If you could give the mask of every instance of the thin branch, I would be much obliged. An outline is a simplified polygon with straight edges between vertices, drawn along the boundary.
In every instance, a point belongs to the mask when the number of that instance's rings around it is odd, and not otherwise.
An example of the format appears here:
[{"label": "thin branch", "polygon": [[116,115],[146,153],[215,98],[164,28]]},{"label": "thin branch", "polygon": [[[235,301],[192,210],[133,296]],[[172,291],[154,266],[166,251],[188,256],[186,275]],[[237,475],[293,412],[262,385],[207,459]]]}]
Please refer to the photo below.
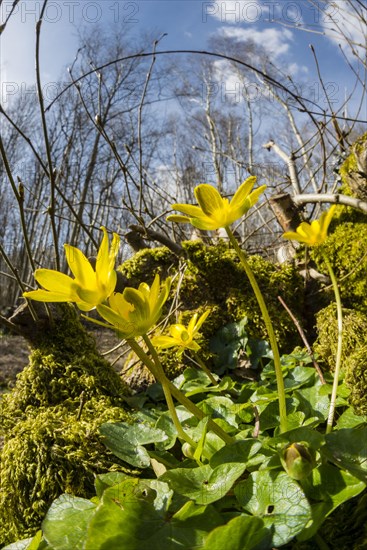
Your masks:
[{"label": "thin branch", "polygon": [[304,343],[311,358],[316,371],[317,371],[319,377],[322,384],[326,383],[322,372],[320,367],[317,362],[313,354],[311,347],[308,342],[304,332],[298,320],[281,297],[282,296],[278,296],[278,299],[292,320],[298,331],[303,342]]},{"label": "thin branch", "polygon": [[48,0],[44,0],[39,19],[36,24],[36,83],[41,116],[42,125],[48,165],[48,171],[50,182],[50,204],[48,209],[48,213],[50,217],[54,246],[56,269],[60,270],[60,259],[58,243],[58,236],[55,218],[55,207],[56,203],[55,198],[55,175],[52,161],[50,144],[46,120],[41,79],[40,72],[40,33],[44,15]]},{"label": "thin branch", "polygon": [[352,207],[367,214],[367,202],[361,200],[357,198],[339,194],[324,193],[326,194],[303,194],[295,195],[291,198],[296,204],[319,203],[325,203],[338,204]]}]

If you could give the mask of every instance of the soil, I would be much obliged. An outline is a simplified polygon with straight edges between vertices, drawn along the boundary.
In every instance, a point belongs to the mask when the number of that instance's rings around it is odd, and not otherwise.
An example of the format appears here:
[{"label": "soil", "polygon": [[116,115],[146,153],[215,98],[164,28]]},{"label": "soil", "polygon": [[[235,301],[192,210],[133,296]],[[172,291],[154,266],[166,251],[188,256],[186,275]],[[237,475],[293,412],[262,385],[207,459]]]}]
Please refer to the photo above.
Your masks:
[{"label": "soil", "polygon": [[[28,363],[28,357],[30,353],[30,349],[26,340],[22,337],[8,334],[4,335],[0,335],[0,393],[14,386],[17,374],[19,374]],[[113,365],[117,372],[123,371],[124,377],[128,378],[128,372],[124,369],[124,365],[128,351],[126,347],[122,346],[114,350],[119,343],[119,339],[111,332],[107,331],[92,330],[92,334],[96,338],[98,350],[104,354],[105,358]],[[111,353],[108,352],[113,349]]]}]

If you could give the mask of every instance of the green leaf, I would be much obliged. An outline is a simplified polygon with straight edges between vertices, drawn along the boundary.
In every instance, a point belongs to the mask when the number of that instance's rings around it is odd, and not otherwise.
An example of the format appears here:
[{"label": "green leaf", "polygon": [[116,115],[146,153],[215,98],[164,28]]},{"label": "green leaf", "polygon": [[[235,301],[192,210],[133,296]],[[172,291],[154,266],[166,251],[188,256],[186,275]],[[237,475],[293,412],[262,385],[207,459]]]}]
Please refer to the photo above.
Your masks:
[{"label": "green leaf", "polygon": [[140,423],[131,425],[126,423],[121,422],[119,423],[106,423],[101,425],[99,429],[104,439],[103,441],[107,448],[118,457],[128,463],[136,467],[142,468],[146,468],[150,466],[150,457],[143,445],[155,442],[161,442],[166,440],[167,436],[162,430],[155,428],[148,424]]},{"label": "green leaf", "polygon": [[231,399],[227,397],[221,396],[213,396],[199,403],[199,405],[206,415],[210,415],[214,419],[221,419],[227,422],[231,426],[237,428],[238,426],[236,419],[236,413],[234,405]]},{"label": "green leaf", "polygon": [[239,350],[246,348],[248,338],[245,326],[247,323],[247,318],[245,318],[237,323],[231,323],[222,328],[214,335],[210,341],[210,351],[215,354],[214,361],[217,373],[222,374],[227,369],[235,369],[237,366]]},{"label": "green leaf", "polygon": [[297,538],[302,541],[306,540],[314,536],[323,522],[339,505],[361,493],[365,488],[365,484],[361,481],[349,473],[342,470],[331,464],[323,464],[311,472],[311,475],[302,481],[302,485],[309,500],[316,503],[311,505],[312,519],[311,525],[308,525]]},{"label": "green leaf", "polygon": [[[110,550],[114,549],[143,550],[160,550],[167,548],[174,550],[191,549],[202,546],[203,541],[209,531],[220,525],[222,521],[220,516],[213,508],[203,507],[197,507],[192,502],[187,510],[187,504],[172,517],[167,513],[170,500],[168,496],[170,492],[166,484],[156,480],[150,482],[146,480],[136,485],[134,493],[129,494],[127,490],[122,487],[111,487],[104,492],[102,500],[89,526],[85,550]],[[151,492],[145,489],[150,485]],[[158,495],[153,502],[154,494]]]},{"label": "green leaf", "polygon": [[269,443],[277,445],[282,445],[284,446],[290,443],[302,442],[307,442],[312,449],[317,450],[323,445],[325,438],[323,434],[307,427],[303,426],[289,431],[280,435],[275,438],[269,439]]},{"label": "green leaf", "polygon": [[212,531],[206,540],[203,550],[223,550],[227,549],[236,550],[267,550],[271,547],[272,534],[270,530],[264,526],[264,522],[259,517],[241,515],[231,520],[224,526],[218,527]]},{"label": "green leaf", "polygon": [[110,473],[102,474],[98,475],[95,480],[95,486],[98,499],[103,495],[104,490],[111,486],[117,485],[127,478],[127,474],[120,472],[108,472]]},{"label": "green leaf", "polygon": [[[256,401],[256,404],[260,412],[259,416],[261,429],[263,432],[269,429],[278,427],[280,422],[279,415],[279,405],[278,400],[274,400],[264,406],[263,404],[258,404]],[[295,399],[287,397],[286,402],[287,409],[287,413],[290,414],[294,413],[297,405]]]},{"label": "green leaf", "polygon": [[42,523],[42,527],[45,539],[53,550],[80,550],[84,549],[87,526],[96,509],[96,505],[89,500],[65,494],[56,499],[53,503],[47,513],[45,518]]},{"label": "green leaf", "polygon": [[293,390],[309,383],[315,376],[315,369],[310,367],[298,366],[290,370],[288,374],[284,380],[285,389],[288,390],[292,389]]},{"label": "green leaf", "polygon": [[253,456],[254,456],[258,453],[262,446],[261,441],[254,439],[249,439],[245,440],[237,441],[235,443],[229,446],[225,446],[213,455],[210,460],[210,465],[213,469],[225,463],[238,463],[247,464]]},{"label": "green leaf", "polygon": [[42,548],[48,548],[47,543],[43,540],[43,535],[42,530],[39,530],[33,538],[31,542],[27,548],[27,550],[42,550]]},{"label": "green leaf", "polygon": [[273,531],[272,546],[280,546],[285,544],[301,532],[311,518],[311,510],[307,499],[297,482],[292,479],[284,472],[264,470],[252,473],[248,479],[239,483],[235,488],[234,492],[241,506],[248,512],[263,519],[265,527]]},{"label": "green leaf", "polygon": [[328,416],[330,400],[328,395],[323,394],[323,386],[318,383],[310,388],[303,388],[295,391],[293,395],[296,397],[299,402],[298,410],[300,410],[304,413],[306,417],[317,417],[321,421],[326,420]]},{"label": "green leaf", "polygon": [[351,407],[348,407],[338,419],[336,426],[337,429],[352,428],[356,428],[354,427],[360,426],[367,423],[367,416],[360,416],[356,415]]},{"label": "green leaf", "polygon": [[264,340],[255,339],[253,338],[249,338],[248,343],[246,350],[252,369],[257,369],[263,358],[273,359],[272,351],[270,346],[268,342]]},{"label": "green leaf", "polygon": [[3,546],[3,550],[46,550],[51,548],[47,544],[43,539],[42,530],[39,530],[33,538],[29,538],[21,540],[19,540],[4,547]]},{"label": "green leaf", "polygon": [[167,482],[170,487],[179,494],[183,495],[191,499],[198,504],[208,504],[216,501],[222,498],[231,488],[235,482],[242,474],[246,468],[246,464],[233,462],[222,464],[213,469],[208,465],[190,469],[180,468],[166,472],[159,480]]},{"label": "green leaf", "polygon": [[33,538],[29,538],[25,539],[19,540],[4,547],[3,548],[2,550],[26,550],[29,548],[29,544],[32,542]]},{"label": "green leaf", "polygon": [[365,483],[367,483],[367,427],[355,428],[340,429],[325,436],[325,445],[322,450],[324,455],[331,461],[341,468],[347,470]]}]

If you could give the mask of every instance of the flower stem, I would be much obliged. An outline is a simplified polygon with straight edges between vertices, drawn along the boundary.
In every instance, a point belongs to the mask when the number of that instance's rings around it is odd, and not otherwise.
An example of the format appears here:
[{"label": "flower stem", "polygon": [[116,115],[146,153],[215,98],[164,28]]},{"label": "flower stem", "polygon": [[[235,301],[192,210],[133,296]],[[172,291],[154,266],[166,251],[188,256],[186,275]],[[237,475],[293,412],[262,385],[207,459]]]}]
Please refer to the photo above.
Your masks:
[{"label": "flower stem", "polygon": [[213,385],[217,385],[218,382],[217,382],[208,368],[200,357],[196,354],[195,355],[195,360],[208,377],[212,383]]},{"label": "flower stem", "polygon": [[148,336],[144,334],[143,339],[147,346],[152,356],[157,372],[159,372],[160,381],[165,397],[167,405],[178,434],[180,438],[188,442],[192,446],[196,449],[196,443],[187,435],[182,427],[175,408],[170,390],[167,384],[168,379],[166,377],[155,349]]},{"label": "flower stem", "polygon": [[[169,380],[167,378],[161,366],[157,370],[157,366],[144,351],[134,339],[129,339],[127,342],[131,348],[152,373],[155,378],[163,385],[163,382],[169,390],[172,396],[197,418],[201,420],[207,415],[189,399]],[[228,434],[215,422],[210,418],[208,422],[208,427],[227,444],[231,444],[235,442],[235,439]],[[150,344],[154,350],[154,354],[156,354],[155,348]]]},{"label": "flower stem", "polygon": [[287,432],[287,425],[286,402],[283,376],[277,342],[272,323],[263,297],[253,272],[246,258],[245,254],[238,244],[230,228],[226,227],[225,229],[230,241],[238,256],[249,280],[259,305],[268,334],[271,348],[273,353],[274,364],[277,384],[280,422],[280,432]]},{"label": "flower stem", "polygon": [[324,260],[328,270],[334,291],[337,309],[337,319],[338,335],[337,346],[336,361],[330,405],[326,428],[326,434],[331,433],[334,417],[340,371],[342,351],[342,332],[343,328],[342,315],[342,305],[337,281],[333,270],[328,258],[324,255]]}]

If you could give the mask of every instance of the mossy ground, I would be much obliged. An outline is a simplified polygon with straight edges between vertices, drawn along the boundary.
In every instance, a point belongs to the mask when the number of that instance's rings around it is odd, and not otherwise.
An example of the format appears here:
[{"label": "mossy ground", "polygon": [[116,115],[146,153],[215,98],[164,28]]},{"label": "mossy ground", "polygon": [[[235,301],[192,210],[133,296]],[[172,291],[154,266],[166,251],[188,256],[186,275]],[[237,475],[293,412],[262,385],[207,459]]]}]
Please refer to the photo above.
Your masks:
[{"label": "mossy ground", "polygon": [[122,399],[126,389],[117,373],[98,353],[93,338],[84,330],[72,307],[65,306],[55,326],[44,331],[30,356],[29,364],[18,377],[16,384],[10,392],[3,395],[0,404],[1,434],[4,438],[0,464],[0,543],[5,543],[31,535],[38,529],[43,517],[51,503],[57,496],[64,492],[86,497],[94,496],[94,474],[115,470],[127,471],[125,465],[105,448],[99,435],[98,428],[103,422],[129,419]]}]

